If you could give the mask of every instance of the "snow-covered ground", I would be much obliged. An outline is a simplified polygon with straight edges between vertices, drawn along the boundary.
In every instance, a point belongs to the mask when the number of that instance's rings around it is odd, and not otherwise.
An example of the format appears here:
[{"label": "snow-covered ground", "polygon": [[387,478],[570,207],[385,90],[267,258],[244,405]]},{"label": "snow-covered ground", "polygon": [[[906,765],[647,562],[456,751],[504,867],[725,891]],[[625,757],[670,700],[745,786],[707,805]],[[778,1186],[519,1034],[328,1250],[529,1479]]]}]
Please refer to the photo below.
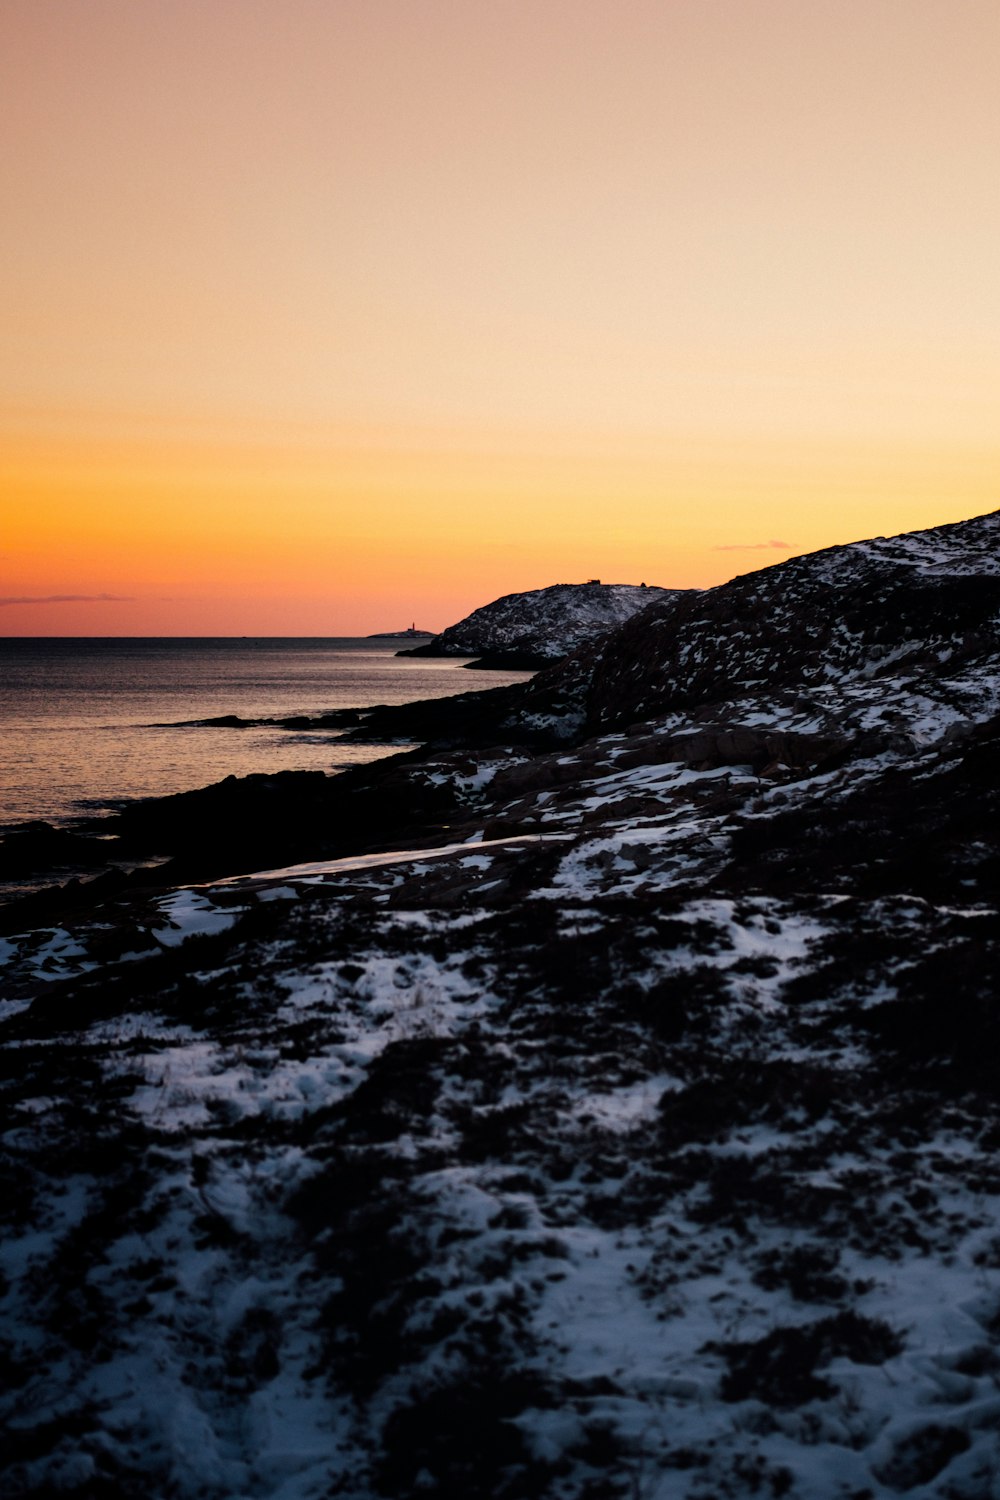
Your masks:
[{"label": "snow-covered ground", "polygon": [[[1000,1031],[1000,746],[994,641],[986,625],[948,660],[882,655],[883,671],[864,671],[884,620],[876,597],[836,672],[768,685],[733,678],[729,695],[573,740],[551,753],[429,754],[405,773],[453,797],[454,815],[438,844],[305,863],[142,898],[134,893],[0,941],[3,1117],[0,1264],[5,1496],[440,1497],[683,1500],[787,1495],[802,1500],[1000,1500],[1000,1109],[995,1080]],[[945,551],[954,577],[991,578],[995,527],[970,522],[967,573],[954,534],[864,544],[878,564],[938,576]],[[784,565],[797,599],[805,559]]]},{"label": "snow-covered ground", "polygon": [[[444,1493],[693,1495],[996,1494],[1000,1405],[1000,1235],[994,1130],[975,1097],[888,1069],[859,1012],[903,1003],[900,980],[923,952],[981,941],[982,906],[941,908],[898,895],[857,913],[850,898],[632,894],[624,930],[617,896],[566,880],[574,852],[504,847],[499,862],[558,861],[527,908],[467,904],[449,917],[413,901],[421,878],[394,865],[353,872],[354,886],[273,886],[223,933],[204,929],[214,892],[202,893],[199,931],[158,959],[134,960],[8,1023],[6,1210],[17,1217],[3,1240],[12,1494],[144,1483],[155,1493],[294,1496]],[[874,976],[858,957],[875,939],[883,945]]]}]

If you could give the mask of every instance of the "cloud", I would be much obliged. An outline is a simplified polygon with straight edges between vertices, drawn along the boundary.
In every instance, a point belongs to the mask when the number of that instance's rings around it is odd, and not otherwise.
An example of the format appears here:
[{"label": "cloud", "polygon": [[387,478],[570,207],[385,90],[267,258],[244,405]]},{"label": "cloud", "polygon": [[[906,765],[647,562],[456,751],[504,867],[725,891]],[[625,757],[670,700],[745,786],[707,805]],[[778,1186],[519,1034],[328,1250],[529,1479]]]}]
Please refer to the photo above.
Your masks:
[{"label": "cloud", "polygon": [[771,540],[750,544],[726,544],[717,546],[712,550],[721,551],[783,550],[792,550],[792,544],[779,540]]},{"label": "cloud", "polygon": [[136,602],[132,596],[118,596],[106,593],[91,595],[12,596],[0,596],[0,606],[7,606],[85,602]]}]

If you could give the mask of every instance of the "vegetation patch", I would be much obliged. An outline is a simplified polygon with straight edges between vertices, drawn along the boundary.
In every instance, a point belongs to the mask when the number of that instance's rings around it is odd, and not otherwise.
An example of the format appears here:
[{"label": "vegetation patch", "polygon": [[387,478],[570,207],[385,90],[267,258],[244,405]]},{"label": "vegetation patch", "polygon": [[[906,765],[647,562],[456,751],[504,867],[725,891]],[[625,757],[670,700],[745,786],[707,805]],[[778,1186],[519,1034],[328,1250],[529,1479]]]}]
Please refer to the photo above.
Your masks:
[{"label": "vegetation patch", "polygon": [[840,1356],[859,1364],[878,1365],[899,1354],[905,1345],[901,1336],[883,1321],[862,1316],[852,1311],[845,1311],[807,1325],[779,1327],[755,1341],[711,1345],[714,1351],[723,1354],[728,1367],[720,1386],[720,1394],[727,1403],[755,1399],[776,1407],[796,1407],[818,1398],[828,1398],[836,1389],[831,1381],[815,1373]]}]

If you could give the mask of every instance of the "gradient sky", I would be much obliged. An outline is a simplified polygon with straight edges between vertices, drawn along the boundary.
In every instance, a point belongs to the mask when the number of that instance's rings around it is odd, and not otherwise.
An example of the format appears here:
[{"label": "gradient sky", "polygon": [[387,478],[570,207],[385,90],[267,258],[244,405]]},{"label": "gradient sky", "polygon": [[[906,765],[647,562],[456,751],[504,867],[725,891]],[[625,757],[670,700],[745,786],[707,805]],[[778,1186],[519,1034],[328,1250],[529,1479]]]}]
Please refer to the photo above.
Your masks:
[{"label": "gradient sky", "polygon": [[439,629],[501,593],[583,578],[702,586],[815,547],[962,518],[1000,507],[1000,4],[981,0],[0,0],[0,192],[4,206],[0,343],[0,634],[354,634],[410,623]]}]

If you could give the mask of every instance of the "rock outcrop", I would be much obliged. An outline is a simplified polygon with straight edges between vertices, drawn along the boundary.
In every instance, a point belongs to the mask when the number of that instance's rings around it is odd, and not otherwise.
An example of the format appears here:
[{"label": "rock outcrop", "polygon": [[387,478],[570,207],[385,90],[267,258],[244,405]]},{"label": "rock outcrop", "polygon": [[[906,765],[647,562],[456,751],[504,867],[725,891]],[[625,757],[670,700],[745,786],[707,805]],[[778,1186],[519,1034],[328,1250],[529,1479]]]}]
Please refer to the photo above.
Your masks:
[{"label": "rock outcrop", "polygon": [[516,715],[536,730],[568,741],[665,714],[678,724],[711,720],[780,724],[787,729],[912,737],[924,743],[982,714],[982,693],[1000,709],[1000,680],[994,674],[1000,638],[1000,511],[965,522],[827,549],[747,574],[716,588],[673,595],[537,677],[520,691]]},{"label": "rock outcrop", "polygon": [[957,678],[1000,644],[1000,517],[1000,513],[927,531],[845,545],[796,558],[738,578],[721,587],[671,598],[621,628],[599,648],[589,684],[586,722],[594,728],[630,719],[782,691],[814,696],[818,705],[855,685],[926,681],[930,687]]},{"label": "rock outcrop", "polygon": [[554,663],[650,606],[653,602],[683,592],[645,585],[607,584],[593,581],[582,584],[565,584],[504,596],[478,609],[427,644],[398,654],[420,656],[468,656],[478,658],[477,666],[533,669]]}]

